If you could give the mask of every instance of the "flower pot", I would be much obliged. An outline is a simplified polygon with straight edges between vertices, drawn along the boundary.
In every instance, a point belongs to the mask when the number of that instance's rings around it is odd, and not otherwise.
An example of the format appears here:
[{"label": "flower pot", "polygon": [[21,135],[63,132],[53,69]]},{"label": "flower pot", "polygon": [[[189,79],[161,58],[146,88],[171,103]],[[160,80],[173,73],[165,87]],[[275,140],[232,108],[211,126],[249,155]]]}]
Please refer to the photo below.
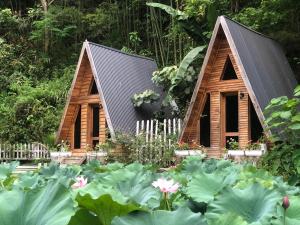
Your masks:
[{"label": "flower pot", "polygon": [[254,156],[258,157],[263,155],[263,151],[261,150],[247,150],[246,152],[245,150],[245,155],[248,156]]},{"label": "flower pot", "polygon": [[201,156],[203,154],[201,150],[175,150],[175,155],[179,157],[194,156]]},{"label": "flower pot", "polygon": [[72,153],[70,152],[50,152],[50,157],[52,158],[63,157],[67,157],[71,156]]},{"label": "flower pot", "polygon": [[107,153],[107,152],[102,151],[98,152],[92,151],[91,152],[87,152],[87,160],[88,162],[92,160],[99,160],[101,163],[105,163],[106,158],[108,154]]},{"label": "flower pot", "polygon": [[87,156],[96,157],[106,157],[107,156],[107,152],[104,152],[100,151],[102,152],[98,152],[90,151],[92,152],[88,152],[87,155]]},{"label": "flower pot", "polygon": [[245,151],[243,150],[228,150],[227,154],[229,155],[227,156],[245,156]]}]

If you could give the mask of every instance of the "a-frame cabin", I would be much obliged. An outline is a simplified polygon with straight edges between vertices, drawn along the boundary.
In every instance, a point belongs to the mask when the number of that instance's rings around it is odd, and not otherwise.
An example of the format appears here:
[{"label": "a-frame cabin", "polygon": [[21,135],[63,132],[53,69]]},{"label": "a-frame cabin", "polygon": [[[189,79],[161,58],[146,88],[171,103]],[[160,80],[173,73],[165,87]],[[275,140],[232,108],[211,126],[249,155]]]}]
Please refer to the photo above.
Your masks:
[{"label": "a-frame cabin", "polygon": [[212,36],[203,64],[185,119],[183,128],[180,137],[180,142],[191,143],[196,143],[205,146],[209,151],[222,154],[230,138],[234,139],[239,142],[240,147],[245,148],[252,141],[257,141],[262,134],[264,129],[264,118],[263,111],[271,99],[280,96],[292,96],[292,94],[297,82],[283,51],[277,42],[238,23],[224,16],[220,16],[217,20]]},{"label": "a-frame cabin", "polygon": [[154,112],[159,110],[159,104],[137,108],[133,106],[131,99],[134,94],[142,92],[148,88],[162,95],[162,90],[154,85],[151,80],[153,71],[157,70],[157,66],[154,60],[144,57],[125,53],[108,47],[85,41],[83,45],[74,78],[69,93],[65,108],[57,135],[57,143],[64,141],[69,143],[72,151],[78,152],[82,152],[89,148],[105,141],[108,135],[114,138],[116,132],[135,132],[136,120],[145,120],[151,118]]}]

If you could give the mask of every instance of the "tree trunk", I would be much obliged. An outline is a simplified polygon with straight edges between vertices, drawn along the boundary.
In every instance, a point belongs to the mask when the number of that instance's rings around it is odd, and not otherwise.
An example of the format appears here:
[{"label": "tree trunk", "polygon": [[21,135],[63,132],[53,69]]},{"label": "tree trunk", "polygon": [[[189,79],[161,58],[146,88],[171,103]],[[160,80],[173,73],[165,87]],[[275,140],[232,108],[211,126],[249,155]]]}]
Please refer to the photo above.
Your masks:
[{"label": "tree trunk", "polygon": [[[48,27],[46,25],[44,33],[44,52],[47,53],[48,53],[50,44],[50,32]],[[43,8],[44,14],[45,17],[47,13],[50,5],[55,1],[53,0],[40,0]]]}]

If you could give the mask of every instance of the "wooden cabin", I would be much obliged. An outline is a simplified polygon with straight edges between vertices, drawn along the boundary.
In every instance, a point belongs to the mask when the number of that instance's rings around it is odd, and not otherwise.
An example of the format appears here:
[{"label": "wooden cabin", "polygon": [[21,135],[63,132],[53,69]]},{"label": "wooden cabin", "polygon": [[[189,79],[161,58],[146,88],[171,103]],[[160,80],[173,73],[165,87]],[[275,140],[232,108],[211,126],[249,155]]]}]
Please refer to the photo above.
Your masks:
[{"label": "wooden cabin", "polygon": [[115,138],[115,132],[134,132],[136,127],[136,120],[143,120],[151,118],[154,112],[159,109],[159,105],[144,106],[140,108],[135,108],[130,100],[135,93],[140,93],[147,89],[155,90],[158,93],[162,93],[161,89],[155,86],[151,80],[153,71],[157,70],[157,66],[154,60],[144,57],[125,53],[111,48],[99,45],[91,42],[85,41],[83,45],[74,78],[71,86],[66,104],[57,135],[57,143],[64,141],[69,142],[72,151],[82,152],[100,143],[104,143],[108,136]]},{"label": "wooden cabin", "polygon": [[224,16],[220,16],[217,21],[208,48],[203,64],[185,119],[180,139],[181,142],[192,143],[197,143],[208,148],[208,152],[212,152],[223,153],[225,147],[230,139],[238,141],[241,148],[245,148],[250,142],[256,141],[262,136],[264,128],[264,119],[263,111],[272,98],[283,96],[292,96],[295,87],[297,82],[283,51],[277,42],[238,23]]}]

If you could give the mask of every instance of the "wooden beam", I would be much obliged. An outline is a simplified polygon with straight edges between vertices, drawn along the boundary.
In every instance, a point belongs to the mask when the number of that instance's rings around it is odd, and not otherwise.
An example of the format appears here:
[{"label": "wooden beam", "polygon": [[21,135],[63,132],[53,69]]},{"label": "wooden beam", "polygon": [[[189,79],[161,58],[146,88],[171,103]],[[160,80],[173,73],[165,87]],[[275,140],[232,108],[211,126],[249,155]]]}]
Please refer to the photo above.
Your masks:
[{"label": "wooden beam", "polygon": [[97,104],[99,103],[100,105],[100,99],[99,95],[91,95],[87,96],[83,96],[75,97],[71,97],[70,104]]}]

